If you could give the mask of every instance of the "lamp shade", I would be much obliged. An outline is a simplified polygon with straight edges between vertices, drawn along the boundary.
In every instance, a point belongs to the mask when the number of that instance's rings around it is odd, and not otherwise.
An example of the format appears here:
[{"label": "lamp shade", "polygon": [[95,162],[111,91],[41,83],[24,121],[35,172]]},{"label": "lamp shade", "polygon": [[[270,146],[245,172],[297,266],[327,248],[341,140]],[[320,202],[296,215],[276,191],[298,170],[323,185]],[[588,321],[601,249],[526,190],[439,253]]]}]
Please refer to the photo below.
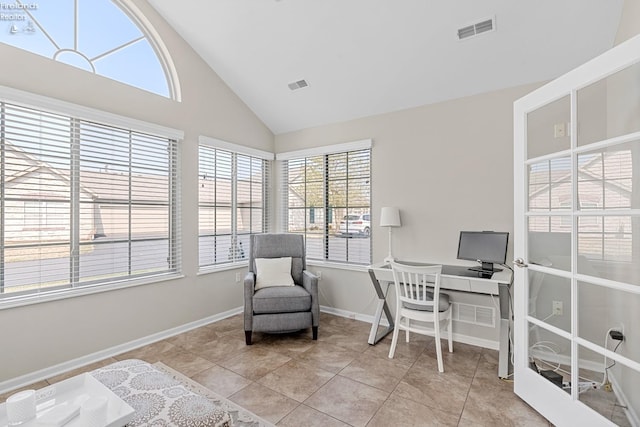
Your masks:
[{"label": "lamp shade", "polygon": [[380,222],[380,226],[387,227],[400,227],[401,225],[399,209],[396,207],[382,207],[381,211]]}]

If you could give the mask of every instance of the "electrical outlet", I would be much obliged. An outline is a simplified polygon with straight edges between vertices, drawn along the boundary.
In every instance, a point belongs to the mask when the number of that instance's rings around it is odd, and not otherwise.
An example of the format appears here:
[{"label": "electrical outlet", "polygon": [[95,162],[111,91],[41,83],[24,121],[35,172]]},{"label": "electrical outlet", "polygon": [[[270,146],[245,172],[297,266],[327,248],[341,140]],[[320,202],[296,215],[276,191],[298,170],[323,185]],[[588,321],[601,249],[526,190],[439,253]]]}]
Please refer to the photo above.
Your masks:
[{"label": "electrical outlet", "polygon": [[554,138],[561,138],[566,136],[566,124],[564,123],[558,123],[554,125]]},{"label": "electrical outlet", "polygon": [[622,332],[617,330],[611,330],[609,333],[610,337],[614,340],[618,341],[622,341],[624,340],[624,336]]},{"label": "electrical outlet", "polygon": [[241,273],[236,273],[236,279],[235,277],[236,283],[237,283],[241,281]]},{"label": "electrical outlet", "polygon": [[563,314],[563,302],[561,301],[553,301],[552,304],[552,314],[558,316],[562,316]]}]

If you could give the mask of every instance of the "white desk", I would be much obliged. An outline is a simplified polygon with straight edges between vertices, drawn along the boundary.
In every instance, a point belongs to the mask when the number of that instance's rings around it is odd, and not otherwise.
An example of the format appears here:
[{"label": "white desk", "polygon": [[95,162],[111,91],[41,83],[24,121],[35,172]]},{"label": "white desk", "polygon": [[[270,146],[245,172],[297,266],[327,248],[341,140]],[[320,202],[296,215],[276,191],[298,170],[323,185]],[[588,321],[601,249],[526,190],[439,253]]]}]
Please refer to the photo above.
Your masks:
[{"label": "white desk", "polygon": [[[469,266],[458,266],[444,265],[441,277],[441,288],[451,290],[489,295],[497,295],[499,299],[500,316],[499,329],[499,363],[498,374],[500,378],[506,378],[509,374],[510,345],[509,341],[510,311],[509,297],[513,279],[513,272],[506,268],[490,276],[469,270]],[[383,262],[370,265],[368,270],[378,298],[378,303],[368,342],[369,344],[374,345],[394,329],[394,321],[386,300],[386,295],[382,288],[380,282],[393,283],[393,276],[389,264]],[[388,328],[377,333],[384,312],[389,324]],[[421,263],[401,261],[408,264],[419,265],[425,265],[428,263]]]}]

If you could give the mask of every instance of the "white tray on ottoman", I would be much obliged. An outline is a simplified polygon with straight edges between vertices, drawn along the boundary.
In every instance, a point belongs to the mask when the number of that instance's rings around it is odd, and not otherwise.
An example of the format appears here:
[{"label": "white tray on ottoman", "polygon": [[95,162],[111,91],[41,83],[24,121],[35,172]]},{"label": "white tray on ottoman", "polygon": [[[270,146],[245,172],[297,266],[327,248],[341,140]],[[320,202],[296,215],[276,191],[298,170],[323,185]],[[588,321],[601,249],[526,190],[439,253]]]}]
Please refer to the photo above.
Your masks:
[{"label": "white tray on ottoman", "polygon": [[[104,385],[89,374],[85,373],[37,390],[35,394],[36,400],[36,417],[19,425],[20,427],[51,426],[56,424],[44,424],[38,421],[46,412],[59,405],[79,403],[89,398],[100,397],[107,399],[107,420],[103,427],[121,427],[127,424],[134,416],[134,409],[126,403]],[[89,425],[81,410],[79,414],[62,425],[69,427],[84,427]],[[8,426],[6,403],[1,403],[0,408],[0,426]]]}]

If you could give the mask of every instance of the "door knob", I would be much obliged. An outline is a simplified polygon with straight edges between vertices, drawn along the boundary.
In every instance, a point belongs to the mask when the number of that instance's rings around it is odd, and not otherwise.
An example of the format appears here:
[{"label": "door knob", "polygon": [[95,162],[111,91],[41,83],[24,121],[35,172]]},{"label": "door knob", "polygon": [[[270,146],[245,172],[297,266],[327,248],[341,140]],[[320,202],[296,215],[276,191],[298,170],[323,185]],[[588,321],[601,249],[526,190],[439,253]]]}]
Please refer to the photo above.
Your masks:
[{"label": "door knob", "polygon": [[522,258],[516,258],[513,262],[515,266],[519,267],[520,268],[524,268],[528,267],[528,263],[527,265]]}]

